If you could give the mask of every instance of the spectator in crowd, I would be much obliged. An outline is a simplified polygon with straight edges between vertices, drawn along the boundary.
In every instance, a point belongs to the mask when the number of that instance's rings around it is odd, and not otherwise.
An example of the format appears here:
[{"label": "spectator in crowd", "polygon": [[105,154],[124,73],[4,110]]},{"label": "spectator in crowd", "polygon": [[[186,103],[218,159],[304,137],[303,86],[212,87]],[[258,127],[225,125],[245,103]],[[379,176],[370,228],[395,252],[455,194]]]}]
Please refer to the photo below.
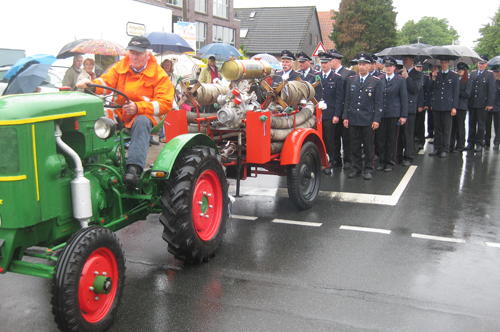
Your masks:
[{"label": "spectator in crowd", "polygon": [[468,100],[470,96],[472,88],[472,82],[468,76],[468,72],[469,66],[463,62],[457,63],[458,74],[460,82],[459,103],[458,102],[457,114],[453,117],[452,124],[450,147],[451,154],[461,154],[465,148],[465,119],[467,114],[468,104]]},{"label": "spectator in crowd", "polygon": [[74,56],[72,66],[67,70],[65,74],[62,82],[62,86],[66,86],[71,88],[71,90],[74,90],[77,82],[78,82],[78,77],[82,71],[81,66],[82,68],[83,56],[78,54]]},{"label": "spectator in crowd", "polygon": [[83,61],[83,69],[79,75],[78,74],[77,82],[84,79],[92,80],[96,78],[96,77],[93,71],[95,65],[95,61],[92,59],[88,58]]},{"label": "spectator in crowd", "polygon": [[220,74],[216,65],[216,61],[215,57],[216,56],[210,55],[208,59],[208,63],[207,67],[203,68],[200,74],[200,75],[199,79],[200,83],[208,83],[206,84],[218,82],[217,81],[221,78]]}]

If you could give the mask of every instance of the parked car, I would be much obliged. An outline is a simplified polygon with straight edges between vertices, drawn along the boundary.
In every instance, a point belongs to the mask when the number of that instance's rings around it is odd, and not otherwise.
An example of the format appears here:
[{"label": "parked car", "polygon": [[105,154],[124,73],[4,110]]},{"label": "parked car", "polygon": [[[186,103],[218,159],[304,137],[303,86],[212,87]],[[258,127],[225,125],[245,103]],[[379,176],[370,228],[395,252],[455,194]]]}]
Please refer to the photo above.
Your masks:
[{"label": "parked car", "polygon": [[[44,93],[51,92],[55,92],[59,91],[58,88],[62,86],[62,78],[64,74],[61,76],[60,71],[65,68],[67,71],[67,68],[63,67],[51,67],[44,81],[40,84],[41,92]],[[7,72],[11,68],[10,64],[9,66],[0,66],[0,96],[2,95],[8,84],[8,80],[4,78]]]}]

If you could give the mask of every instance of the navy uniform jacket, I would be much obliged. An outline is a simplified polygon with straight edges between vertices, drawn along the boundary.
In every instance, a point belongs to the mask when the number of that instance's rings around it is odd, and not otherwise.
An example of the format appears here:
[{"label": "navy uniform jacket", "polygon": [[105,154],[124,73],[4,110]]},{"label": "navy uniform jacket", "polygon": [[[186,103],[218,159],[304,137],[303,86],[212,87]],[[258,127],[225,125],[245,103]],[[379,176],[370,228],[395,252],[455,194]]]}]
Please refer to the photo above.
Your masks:
[{"label": "navy uniform jacket", "polygon": [[347,119],[349,121],[349,125],[362,126],[371,126],[373,122],[381,122],[383,107],[383,92],[382,83],[379,78],[368,75],[363,84],[361,84],[359,74],[354,76],[350,76],[347,82],[347,90],[344,107],[343,119]]},{"label": "navy uniform jacket", "polygon": [[492,111],[496,112],[500,112],[500,80],[495,80],[496,93],[495,96],[494,107]]},{"label": "navy uniform jacket", "polygon": [[432,95],[431,106],[433,111],[451,111],[452,107],[458,109],[459,103],[459,98],[460,86],[459,77],[457,73],[450,70],[444,75],[441,70],[436,77],[435,81],[432,81],[431,85],[432,91]]},{"label": "navy uniform jacket", "polygon": [[315,72],[311,69],[304,78],[304,74],[302,70],[297,71],[297,72],[300,76],[300,77],[303,81],[307,81],[307,82],[311,83],[311,84],[316,82]]},{"label": "navy uniform jacket", "polygon": [[408,113],[411,114],[417,113],[419,89],[422,89],[423,77],[423,73],[417,71],[414,67],[408,74],[408,78],[406,79],[408,99],[409,106],[408,107]]},{"label": "navy uniform jacket", "polygon": [[327,104],[327,108],[322,112],[322,119],[327,120],[331,120],[335,116],[341,118],[343,109],[344,97],[344,91],[342,79],[340,75],[331,70],[329,74],[325,80],[323,77],[323,73],[320,74],[321,78],[321,82],[323,86],[323,101]]},{"label": "navy uniform jacket", "polygon": [[458,108],[456,109],[463,110],[467,110],[468,108],[468,101],[470,97],[472,89],[472,82],[469,78],[465,83],[460,82],[459,103]]},{"label": "navy uniform jacket", "polygon": [[488,106],[493,106],[495,97],[495,81],[494,76],[492,71],[487,70],[483,71],[478,77],[478,72],[479,71],[475,70],[471,72],[470,78],[472,82],[472,91],[471,95],[469,99],[469,108],[480,108],[484,109]]},{"label": "navy uniform jacket", "polygon": [[[273,77],[273,85],[281,83],[282,79],[281,76],[283,76],[284,72],[282,69],[281,71],[277,71]],[[296,72],[292,69],[287,80],[288,81],[294,81],[299,77],[302,75]]]},{"label": "navy uniform jacket", "polygon": [[388,82],[385,75],[379,76],[383,87],[383,111],[382,118],[393,118],[398,117],[407,118],[408,114],[408,97],[407,92],[406,81],[403,76],[396,75]]}]

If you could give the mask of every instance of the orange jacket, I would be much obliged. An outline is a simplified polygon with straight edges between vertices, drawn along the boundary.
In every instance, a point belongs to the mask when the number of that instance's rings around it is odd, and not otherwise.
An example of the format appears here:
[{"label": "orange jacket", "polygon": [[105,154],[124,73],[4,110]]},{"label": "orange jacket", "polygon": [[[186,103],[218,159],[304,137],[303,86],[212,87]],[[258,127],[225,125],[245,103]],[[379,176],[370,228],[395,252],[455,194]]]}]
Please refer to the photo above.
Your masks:
[{"label": "orange jacket", "polygon": [[[126,127],[130,128],[137,115],[145,115],[152,120],[154,126],[172,109],[174,94],[174,88],[168,76],[158,63],[152,54],[146,67],[142,72],[135,74],[130,66],[129,56],[128,55],[117,63],[106,73],[99,78],[92,81],[93,84],[98,84],[107,86],[118,89],[127,95],[131,101],[136,103],[138,111],[134,116],[126,115],[121,108],[116,111],[121,120],[124,122]],[[125,100],[121,95],[114,101],[118,104],[124,104]],[[110,92],[99,88],[95,92],[99,94]]]}]

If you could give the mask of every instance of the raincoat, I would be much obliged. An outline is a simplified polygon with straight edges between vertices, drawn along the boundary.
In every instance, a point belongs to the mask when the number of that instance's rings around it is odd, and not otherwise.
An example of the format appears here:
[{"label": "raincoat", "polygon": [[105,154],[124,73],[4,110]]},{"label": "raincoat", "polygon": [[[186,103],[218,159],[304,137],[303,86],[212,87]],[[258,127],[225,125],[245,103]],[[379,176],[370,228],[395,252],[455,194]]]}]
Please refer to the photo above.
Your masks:
[{"label": "raincoat", "polygon": [[[138,111],[135,115],[128,115],[121,109],[115,110],[121,121],[125,123],[125,127],[130,128],[138,115],[145,115],[152,120],[154,127],[172,108],[174,93],[174,88],[168,76],[158,63],[152,54],[145,68],[142,72],[135,74],[130,66],[129,56],[127,55],[110,69],[107,73],[92,81],[93,84],[99,84],[118,89],[128,96],[130,100],[136,103]],[[121,95],[114,101],[118,104],[124,104],[125,100]],[[97,88],[95,92],[99,94],[108,93],[104,89]]]}]

